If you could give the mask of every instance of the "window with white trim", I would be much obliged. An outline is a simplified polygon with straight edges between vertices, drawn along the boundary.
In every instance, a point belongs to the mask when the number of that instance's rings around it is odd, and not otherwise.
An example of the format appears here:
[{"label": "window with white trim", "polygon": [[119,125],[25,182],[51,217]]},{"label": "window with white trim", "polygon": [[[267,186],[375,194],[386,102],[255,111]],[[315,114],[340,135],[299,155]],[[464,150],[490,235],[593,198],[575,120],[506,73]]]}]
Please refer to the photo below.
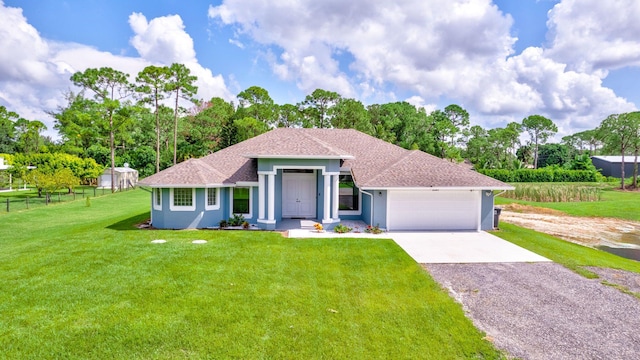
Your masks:
[{"label": "window with white trim", "polygon": [[156,210],[162,210],[162,189],[158,188],[154,188],[156,189],[153,189],[153,208]]},{"label": "window with white trim", "polygon": [[216,210],[220,208],[219,201],[219,196],[220,188],[207,188],[205,194],[206,198],[205,207],[206,210]]},{"label": "window with white trim", "polygon": [[172,188],[170,192],[170,209],[173,211],[192,211],[196,209],[195,202],[195,188]]},{"label": "window with white trim", "polygon": [[343,214],[360,214],[360,194],[359,190],[356,186],[354,181],[352,175],[348,174],[341,174],[339,177],[339,212]]},{"label": "window with white trim", "polygon": [[232,189],[232,214],[241,214],[245,216],[245,218],[251,218],[252,192],[250,187],[236,187]]}]

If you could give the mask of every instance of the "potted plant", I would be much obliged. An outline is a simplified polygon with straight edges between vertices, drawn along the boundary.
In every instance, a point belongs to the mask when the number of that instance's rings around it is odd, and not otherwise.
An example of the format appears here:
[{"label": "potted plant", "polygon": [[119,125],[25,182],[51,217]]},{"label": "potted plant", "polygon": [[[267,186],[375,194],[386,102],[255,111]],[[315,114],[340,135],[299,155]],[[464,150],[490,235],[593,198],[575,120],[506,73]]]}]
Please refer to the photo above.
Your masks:
[{"label": "potted plant", "polygon": [[314,226],[314,227],[316,231],[317,232],[321,233],[325,231],[323,228],[323,225],[319,223],[315,223]]}]

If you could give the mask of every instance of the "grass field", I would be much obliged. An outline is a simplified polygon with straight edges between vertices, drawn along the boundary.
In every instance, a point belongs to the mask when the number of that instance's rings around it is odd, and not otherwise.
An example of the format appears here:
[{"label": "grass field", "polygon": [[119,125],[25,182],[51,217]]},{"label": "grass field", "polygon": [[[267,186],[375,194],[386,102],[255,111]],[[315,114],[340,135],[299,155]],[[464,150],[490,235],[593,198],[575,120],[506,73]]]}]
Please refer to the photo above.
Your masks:
[{"label": "grass field", "polygon": [[[43,206],[47,206],[46,202],[46,198],[44,194],[39,198],[36,188],[27,188],[26,190],[22,189],[11,191],[6,191],[0,192],[0,216],[4,213],[11,212],[28,210]],[[81,200],[87,197],[93,198],[99,196],[107,195],[111,193],[110,189],[99,189],[89,186],[79,186],[74,189],[74,193],[69,193],[67,189],[62,189],[51,194],[49,205],[64,202]],[[8,211],[7,210],[7,201],[9,202]]]},{"label": "grass field", "polygon": [[640,273],[640,262],[624,258],[599,250],[576,244],[559,239],[552,236],[506,223],[500,223],[500,231],[494,231],[493,234],[524,248],[534,252],[562,265],[588,278],[597,278],[597,275],[582,267],[593,266],[625,270],[633,272]]},{"label": "grass field", "polygon": [[[351,239],[288,239],[271,232],[138,230],[133,225],[148,217],[149,193],[139,190],[92,199],[90,208],[82,200],[1,216],[0,233],[0,358],[60,359],[115,358],[121,359],[232,358],[371,359],[375,358],[490,359],[503,357],[464,316],[462,308],[391,240]],[[202,245],[191,244],[194,239],[205,239],[209,243]],[[150,244],[152,239],[166,239],[166,244]]]},{"label": "grass field", "polygon": [[[562,211],[570,215],[590,217],[608,217],[640,221],[640,191],[622,191],[614,189],[612,185],[601,189],[600,201],[584,202],[541,202],[525,201],[505,198],[500,196],[495,199],[496,205],[502,205],[512,203],[517,203],[549,208]],[[548,187],[553,187],[555,183],[546,183]],[[593,186],[603,186],[600,184],[594,184]],[[513,184],[515,187],[519,184]]]},{"label": "grass field", "polygon": [[[502,222],[500,226],[501,231],[494,232],[494,234],[527,249],[537,253],[565,266],[589,278],[594,278],[598,276],[582,267],[593,266],[620,269],[640,273],[640,263],[605,252],[569,242],[538,232]],[[541,202],[525,201],[501,197],[496,197],[496,205],[516,203],[558,210],[574,216],[595,217],[606,217],[640,221],[640,192],[634,191],[627,191],[623,192],[614,188],[614,185],[592,184],[593,188],[601,188],[600,200],[591,202]],[[559,185],[552,183],[534,184],[535,186],[550,187]],[[580,186],[588,186],[588,184],[580,184]]]}]

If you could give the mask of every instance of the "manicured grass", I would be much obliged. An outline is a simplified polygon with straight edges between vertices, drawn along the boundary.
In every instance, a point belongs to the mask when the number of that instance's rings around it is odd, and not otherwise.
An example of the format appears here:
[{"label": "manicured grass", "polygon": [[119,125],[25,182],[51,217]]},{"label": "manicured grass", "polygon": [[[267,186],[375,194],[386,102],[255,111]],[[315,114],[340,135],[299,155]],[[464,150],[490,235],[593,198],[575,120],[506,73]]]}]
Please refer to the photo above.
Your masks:
[{"label": "manicured grass", "polygon": [[[0,230],[0,346],[2,358],[67,359],[104,358],[134,359],[217,358],[257,358],[346,359],[403,358],[453,359],[470,358],[492,359],[502,357],[464,315],[459,305],[392,241],[377,239],[287,239],[276,233],[249,231],[180,231],[138,230],[132,225],[148,217],[149,193],[139,190],[92,199],[90,208],[80,201],[3,215]],[[205,239],[209,243],[202,245],[191,244],[193,239]],[[166,244],[150,244],[152,239],[167,239]]]},{"label": "manicured grass", "polygon": [[[565,212],[570,215],[589,217],[607,217],[625,219],[629,220],[640,221],[640,191],[620,191],[609,187],[602,190],[601,200],[592,202],[556,202],[558,203],[524,201],[509,199],[502,197],[496,197],[495,201],[496,205],[502,205],[512,203],[524,204],[533,206],[549,208]],[[551,182],[549,186],[554,186]]]},{"label": "manicured grass", "polygon": [[499,231],[492,232],[493,234],[522,247],[541,255],[574,271],[588,278],[598,278],[596,274],[583,268],[585,266],[592,266],[625,270],[640,273],[640,262],[627,259],[602,251],[579,245],[556,238],[552,236],[506,223],[501,223]]}]

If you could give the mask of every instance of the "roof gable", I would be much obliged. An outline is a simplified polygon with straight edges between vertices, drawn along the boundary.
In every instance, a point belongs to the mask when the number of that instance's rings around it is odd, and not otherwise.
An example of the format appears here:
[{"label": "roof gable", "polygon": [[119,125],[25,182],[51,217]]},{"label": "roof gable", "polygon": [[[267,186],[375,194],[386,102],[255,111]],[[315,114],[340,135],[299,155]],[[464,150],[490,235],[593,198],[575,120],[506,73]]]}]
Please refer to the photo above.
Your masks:
[{"label": "roof gable", "polygon": [[140,182],[143,185],[180,186],[186,186],[191,187],[196,185],[203,187],[222,184],[225,177],[224,175],[201,159],[189,159],[146,178]]},{"label": "roof gable", "polygon": [[162,171],[143,180],[141,184],[150,186],[171,185],[179,185],[234,184],[238,182],[257,182],[257,158],[339,158],[344,160],[342,168],[351,170],[357,186],[367,188],[423,187],[459,187],[495,189],[510,189],[510,186],[460,165],[449,162],[417,150],[411,151],[352,129],[313,129],[279,128],[245,141],[226,148],[199,159],[192,159]]},{"label": "roof gable", "polygon": [[268,132],[239,144],[245,152],[244,156],[252,158],[334,158],[346,159],[354,157],[346,151],[341,149],[337,144],[328,142],[322,139],[317,137],[311,129],[279,128]]},{"label": "roof gable", "polygon": [[407,187],[414,188],[425,187],[432,188],[455,187],[484,188],[510,188],[507,184],[481,174],[464,166],[444,160],[418,150],[414,150],[406,153],[399,157],[391,164],[380,171],[375,177],[366,180],[359,186],[367,188],[386,188]]}]

